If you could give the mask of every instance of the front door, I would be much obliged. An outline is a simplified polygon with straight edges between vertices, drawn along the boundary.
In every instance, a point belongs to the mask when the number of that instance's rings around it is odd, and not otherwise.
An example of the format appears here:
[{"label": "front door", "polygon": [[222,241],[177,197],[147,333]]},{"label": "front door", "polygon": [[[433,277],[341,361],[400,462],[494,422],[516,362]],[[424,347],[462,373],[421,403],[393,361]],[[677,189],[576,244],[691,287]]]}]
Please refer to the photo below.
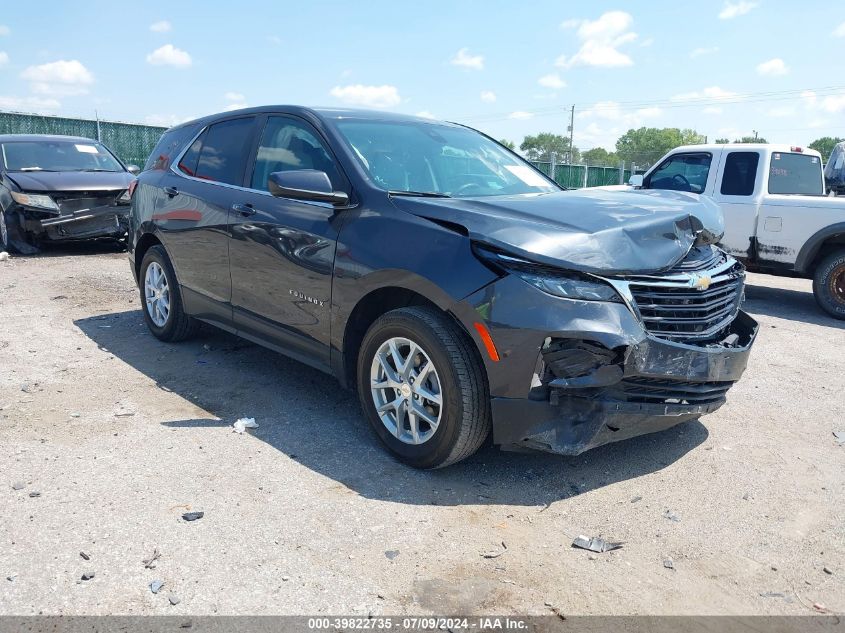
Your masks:
[{"label": "front door", "polygon": [[732,151],[723,153],[720,169],[721,179],[713,198],[721,206],[725,223],[725,233],[720,246],[732,256],[751,261],[755,255],[752,239],[758,229],[758,212],[762,183],[762,172],[759,168],[760,153],[756,151]]},{"label": "front door", "polygon": [[305,121],[292,116],[272,115],[266,118],[246,186],[229,212],[231,240],[229,250],[234,316],[238,331],[280,346],[292,355],[315,364],[327,364],[329,356],[332,272],[341,218],[330,204],[273,197],[268,191],[267,183],[270,173],[288,170],[315,169],[326,172],[336,190],[349,191],[349,186],[319,133]]}]

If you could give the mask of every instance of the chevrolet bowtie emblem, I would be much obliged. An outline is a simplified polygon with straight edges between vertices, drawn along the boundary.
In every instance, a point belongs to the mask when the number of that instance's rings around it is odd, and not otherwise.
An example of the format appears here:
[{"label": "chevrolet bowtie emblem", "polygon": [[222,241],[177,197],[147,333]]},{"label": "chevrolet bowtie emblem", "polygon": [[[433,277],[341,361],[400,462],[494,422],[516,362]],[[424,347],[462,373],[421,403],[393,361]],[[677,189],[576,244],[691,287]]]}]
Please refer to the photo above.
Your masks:
[{"label": "chevrolet bowtie emblem", "polygon": [[707,276],[699,275],[693,275],[690,281],[691,286],[697,289],[702,291],[706,290],[710,287],[711,283],[711,277]]}]

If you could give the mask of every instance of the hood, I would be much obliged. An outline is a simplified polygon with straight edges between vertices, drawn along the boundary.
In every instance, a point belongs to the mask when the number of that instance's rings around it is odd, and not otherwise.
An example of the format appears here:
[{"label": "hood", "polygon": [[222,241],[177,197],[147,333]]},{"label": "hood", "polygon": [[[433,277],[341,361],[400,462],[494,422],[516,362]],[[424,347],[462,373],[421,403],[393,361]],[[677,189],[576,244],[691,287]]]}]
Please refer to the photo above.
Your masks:
[{"label": "hood", "polygon": [[685,257],[693,245],[716,243],[724,234],[724,222],[720,207],[709,198],[681,192],[640,190],[612,191],[594,189],[538,194],[467,199],[449,198],[393,197],[394,204],[402,210],[443,224],[460,225],[466,229],[471,240],[535,262],[584,272],[626,274],[653,272],[672,267]]},{"label": "hood", "polygon": [[11,180],[24,192],[65,192],[88,191],[109,191],[126,189],[135,176],[127,172],[43,172],[32,171],[28,172],[7,172],[7,177]]}]

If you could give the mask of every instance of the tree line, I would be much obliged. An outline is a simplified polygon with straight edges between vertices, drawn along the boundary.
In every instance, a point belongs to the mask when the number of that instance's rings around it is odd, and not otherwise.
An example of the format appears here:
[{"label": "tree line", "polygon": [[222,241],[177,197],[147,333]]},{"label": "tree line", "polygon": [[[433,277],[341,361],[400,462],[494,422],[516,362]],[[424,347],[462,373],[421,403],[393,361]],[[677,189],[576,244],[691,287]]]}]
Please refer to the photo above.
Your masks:
[{"label": "tree line", "polygon": [[[643,169],[647,168],[672,149],[681,145],[701,144],[707,142],[706,137],[691,129],[642,127],[638,129],[630,129],[616,141],[614,152],[601,147],[593,148],[582,152],[576,146],[570,145],[570,137],[547,132],[526,136],[518,148],[528,160],[562,163],[584,164],[600,166],[618,166],[624,161],[628,166],[633,165]],[[819,151],[826,162],[835,145],[845,139],[827,136],[815,140],[807,147]],[[768,143],[765,138],[757,136],[744,136],[732,142],[738,143]],[[516,149],[515,143],[503,138],[500,143],[512,150]],[[729,138],[717,138],[714,143],[731,143]]]}]

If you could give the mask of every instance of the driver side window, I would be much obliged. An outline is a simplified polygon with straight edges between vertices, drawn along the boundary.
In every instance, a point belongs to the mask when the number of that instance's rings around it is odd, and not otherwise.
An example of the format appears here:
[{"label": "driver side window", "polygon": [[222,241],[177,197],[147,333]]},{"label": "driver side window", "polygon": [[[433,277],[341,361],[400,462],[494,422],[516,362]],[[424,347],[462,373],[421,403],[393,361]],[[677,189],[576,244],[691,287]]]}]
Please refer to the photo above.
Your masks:
[{"label": "driver side window", "polygon": [[660,189],[691,192],[696,193],[702,193],[706,187],[712,156],[708,153],[688,153],[672,155],[660,164],[649,176],[644,183],[643,188],[650,189]]}]

